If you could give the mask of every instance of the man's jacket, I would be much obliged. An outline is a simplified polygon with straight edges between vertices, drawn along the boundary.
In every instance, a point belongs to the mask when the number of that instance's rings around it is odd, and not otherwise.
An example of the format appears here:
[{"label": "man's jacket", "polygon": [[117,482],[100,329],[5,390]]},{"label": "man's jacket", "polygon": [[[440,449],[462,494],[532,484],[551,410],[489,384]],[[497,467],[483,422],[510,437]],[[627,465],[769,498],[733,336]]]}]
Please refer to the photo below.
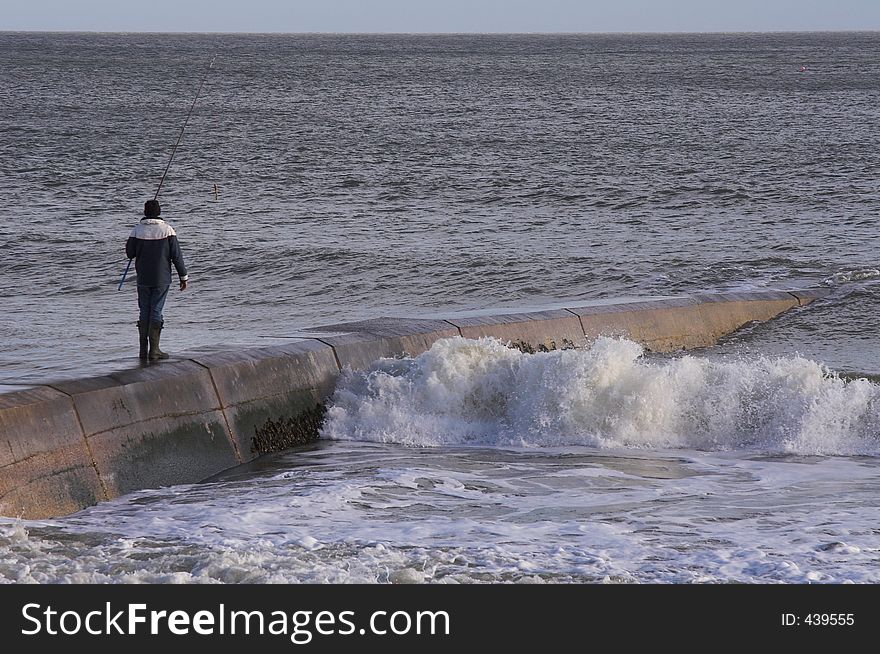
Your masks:
[{"label": "man's jacket", "polygon": [[186,281],[188,277],[186,268],[176,234],[173,228],[161,219],[150,219],[144,218],[136,225],[126,243],[126,253],[129,259],[136,258],[137,286],[160,287],[169,286],[171,282],[171,263],[173,263],[181,281]]}]

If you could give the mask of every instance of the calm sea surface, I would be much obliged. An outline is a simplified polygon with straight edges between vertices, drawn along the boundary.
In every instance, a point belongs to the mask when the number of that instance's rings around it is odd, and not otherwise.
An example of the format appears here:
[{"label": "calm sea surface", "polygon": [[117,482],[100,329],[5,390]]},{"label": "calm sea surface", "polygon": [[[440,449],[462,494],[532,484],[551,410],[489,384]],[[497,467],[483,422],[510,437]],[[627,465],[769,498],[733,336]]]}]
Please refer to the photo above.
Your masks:
[{"label": "calm sea surface", "polygon": [[880,33],[677,35],[176,35],[0,33],[0,385],[93,374],[136,363],[137,310],[134,280],[115,290],[125,265],[124,241],[156,187],[207,65],[216,57],[160,196],[164,217],[177,229],[190,272],[191,289],[168,297],[163,347],[173,353],[203,345],[258,345],[316,324],[389,315],[440,315],[454,310],[545,305],[559,300],[826,285],[830,297],[729,338],[718,348],[679,357],[645,358],[633,343],[603,340],[589,351],[525,355],[488,342],[447,341],[414,360],[377,363],[369,373],[343,378],[320,443],[228,473],[209,483],[137,493],[53,522],[0,521],[0,580],[19,581],[880,581],[880,348],[877,217],[880,212]]}]

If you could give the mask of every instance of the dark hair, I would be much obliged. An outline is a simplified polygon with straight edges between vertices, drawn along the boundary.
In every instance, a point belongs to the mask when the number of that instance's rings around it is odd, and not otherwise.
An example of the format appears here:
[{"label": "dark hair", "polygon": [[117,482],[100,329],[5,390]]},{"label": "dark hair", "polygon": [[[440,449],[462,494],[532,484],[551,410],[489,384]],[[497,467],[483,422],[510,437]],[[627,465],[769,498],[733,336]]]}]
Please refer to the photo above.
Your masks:
[{"label": "dark hair", "polygon": [[161,208],[159,202],[156,200],[149,200],[145,202],[144,209],[144,216],[148,218],[157,218],[161,213]]}]

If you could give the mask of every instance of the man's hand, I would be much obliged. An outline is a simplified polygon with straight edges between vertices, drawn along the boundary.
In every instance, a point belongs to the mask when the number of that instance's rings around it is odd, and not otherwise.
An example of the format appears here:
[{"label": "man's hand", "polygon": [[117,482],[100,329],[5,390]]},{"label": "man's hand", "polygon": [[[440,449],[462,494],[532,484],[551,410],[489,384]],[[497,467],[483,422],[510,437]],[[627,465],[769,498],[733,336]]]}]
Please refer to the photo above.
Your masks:
[{"label": "man's hand", "polygon": [[181,280],[180,283],[180,291],[183,291],[187,289],[187,281],[185,280]]}]

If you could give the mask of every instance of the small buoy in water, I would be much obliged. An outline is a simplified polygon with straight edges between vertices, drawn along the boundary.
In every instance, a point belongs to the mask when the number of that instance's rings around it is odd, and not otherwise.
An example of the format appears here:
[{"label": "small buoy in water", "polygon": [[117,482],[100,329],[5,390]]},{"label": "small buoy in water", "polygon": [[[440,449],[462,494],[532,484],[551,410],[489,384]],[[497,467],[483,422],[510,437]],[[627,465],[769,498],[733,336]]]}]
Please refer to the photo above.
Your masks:
[{"label": "small buoy in water", "polygon": [[804,65],[800,68],[799,72],[805,72],[807,71],[807,67]]}]

